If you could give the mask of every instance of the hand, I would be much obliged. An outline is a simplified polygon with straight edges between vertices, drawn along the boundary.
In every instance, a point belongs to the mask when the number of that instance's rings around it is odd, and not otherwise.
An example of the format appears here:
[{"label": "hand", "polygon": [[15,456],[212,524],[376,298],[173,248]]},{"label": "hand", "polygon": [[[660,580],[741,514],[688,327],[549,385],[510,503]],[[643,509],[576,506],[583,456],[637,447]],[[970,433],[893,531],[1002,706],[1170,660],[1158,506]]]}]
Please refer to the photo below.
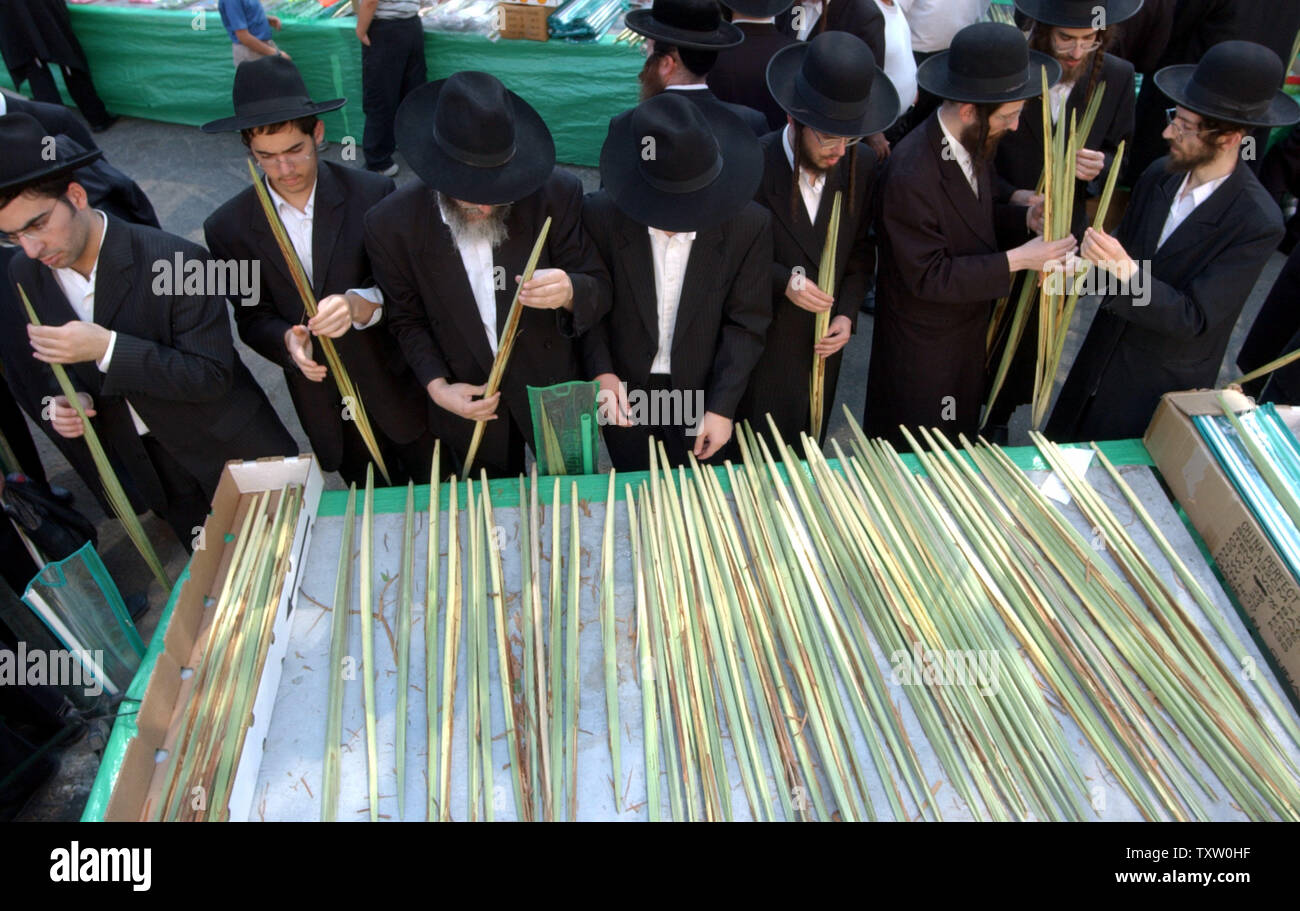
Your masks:
[{"label": "hand", "polygon": [[312,358],[312,345],[311,336],[307,329],[300,325],[294,325],[286,332],[284,338],[286,348],[294,362],[306,378],[314,382],[322,382],[327,374],[327,366],[316,363]]},{"label": "hand", "polygon": [[1048,242],[1041,237],[1037,237],[1020,246],[1006,252],[1011,272],[1026,270],[1042,272],[1048,263],[1059,262],[1075,249],[1075,242],[1073,237],[1068,236],[1059,240]]},{"label": "hand", "polygon": [[358,24],[355,30],[359,40],[362,45],[368,47],[372,45],[368,37],[368,26],[364,28]]},{"label": "hand", "polygon": [[1138,264],[1132,260],[1118,240],[1103,231],[1088,227],[1080,251],[1083,258],[1090,260],[1098,266],[1125,282],[1129,281],[1138,270]]},{"label": "hand", "polygon": [[102,359],[107,349],[111,336],[111,331],[95,323],[75,320],[60,326],[42,326],[28,325],[27,331],[36,359],[48,363],[70,364],[85,362],[96,362]]},{"label": "hand", "polygon": [[883,162],[889,157],[891,148],[889,143],[882,132],[867,136],[866,140],[871,149],[875,152],[879,161]]},{"label": "hand", "polygon": [[805,274],[798,272],[792,272],[785,291],[786,297],[797,306],[807,311],[816,313],[830,310],[835,300],[819,288],[816,283]]},{"label": "hand", "polygon": [[825,359],[837,353],[849,342],[852,332],[852,324],[850,318],[846,316],[836,316],[831,320],[827,334],[814,346],[814,352]]},{"label": "hand", "polygon": [[706,460],[714,455],[730,440],[733,430],[733,420],[708,411],[704,416],[699,425],[694,448],[694,453],[697,459]]},{"label": "hand", "polygon": [[[288,53],[282,50],[277,49],[277,54],[282,57],[286,60],[293,60]],[[275,56],[274,54],[269,56]]]},{"label": "hand", "polygon": [[600,387],[597,397],[600,421],[608,426],[625,427],[634,426],[629,414],[628,400],[625,387],[617,375],[610,373],[604,373],[596,377]]},{"label": "hand", "polygon": [[282,26],[281,21],[278,17],[271,15],[267,17],[268,24],[275,30],[280,30]]},{"label": "hand", "polygon": [[[80,437],[84,434],[84,426],[76,410],[65,396],[60,395],[54,398],[51,416],[51,423],[54,430],[61,436],[68,439],[74,439]],[[92,417],[96,415],[93,405],[93,400],[90,395],[84,392],[78,392],[81,403],[88,417]]]},{"label": "hand", "polygon": [[[572,310],[573,287],[567,272],[561,269],[548,268],[536,270],[528,281],[522,284],[520,294],[520,303],[524,306],[539,309],[562,309]],[[516,282],[521,281],[521,276],[516,276]]]},{"label": "hand", "polygon": [[1076,161],[1076,176],[1079,180],[1090,181],[1096,178],[1101,172],[1105,165],[1105,156],[1103,152],[1089,149],[1081,149],[1077,152]]},{"label": "hand", "polygon": [[438,378],[429,384],[428,391],[433,401],[440,407],[467,420],[482,421],[497,419],[496,409],[500,399],[500,391],[490,397],[476,399],[475,396],[481,396],[486,391],[486,386],[463,383],[448,384],[445,378]]},{"label": "hand", "polygon": [[1044,207],[1045,197],[1039,194],[1029,196],[1027,203],[1028,207],[1026,217],[1027,228],[1034,234],[1041,235],[1044,229]]},{"label": "hand", "polygon": [[343,294],[332,294],[320,300],[317,305],[317,314],[305,324],[312,334],[332,338],[342,337],[352,326],[352,312],[349,299]]}]

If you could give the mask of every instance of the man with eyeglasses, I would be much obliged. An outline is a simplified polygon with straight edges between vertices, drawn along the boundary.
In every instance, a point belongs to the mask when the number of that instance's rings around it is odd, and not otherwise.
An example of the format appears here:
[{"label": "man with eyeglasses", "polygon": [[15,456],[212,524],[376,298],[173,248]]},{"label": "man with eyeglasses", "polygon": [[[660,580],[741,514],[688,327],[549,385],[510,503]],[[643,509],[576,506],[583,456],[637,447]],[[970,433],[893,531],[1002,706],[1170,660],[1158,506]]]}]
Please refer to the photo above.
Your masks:
[{"label": "man with eyeglasses", "polygon": [[899,426],[938,428],[950,437],[976,432],[985,395],[986,339],[993,301],[1009,293],[1016,271],[1036,272],[1075,248],[1072,237],[1049,243],[1029,232],[1041,229],[1041,207],[1032,207],[1029,191],[1014,189],[994,173],[991,162],[999,139],[1016,128],[1021,109],[1040,94],[1044,69],[1051,85],[1059,74],[1059,65],[1046,55],[1030,50],[1022,33],[1007,23],[976,23],[957,32],[950,49],[926,59],[917,70],[920,86],[945,101],[898,145],[885,165],[876,229],[880,245],[880,265],[864,421],[867,432],[905,446]]},{"label": "man with eyeglasses", "polygon": [[1105,273],[1116,290],[1104,298],[1063,387],[1046,431],[1049,437],[1061,441],[1127,438],[1141,435],[1165,392],[1214,386],[1236,320],[1267,259],[1283,234],[1280,211],[1251,171],[1239,159],[1242,140],[1253,128],[1279,126],[1300,121],[1300,105],[1278,90],[1283,64],[1271,50],[1250,42],[1226,41],[1212,47],[1197,65],[1172,65],[1155,73],[1156,86],[1173,102],[1164,134],[1170,155],[1153,163],[1137,182],[1127,211],[1114,236],[1089,228],[1081,245],[1080,255]]},{"label": "man with eyeglasses", "polygon": [[304,82],[292,61],[270,56],[239,65],[233,90],[234,116],[202,125],[205,132],[237,130],[263,175],[272,202],[317,298],[317,314],[309,320],[253,186],[246,187],[207,218],[204,228],[207,245],[217,259],[261,262],[261,299],[249,306],[232,297],[231,303],[241,339],[257,352],[282,368],[295,409],[323,470],[338,471],[344,482],[363,485],[372,456],[352,416],[356,405],[345,401],[327,367],[317,339],[330,338],[357,389],[393,483],[428,479],[433,447],[423,397],[394,340],[383,324],[384,298],[374,279],[364,244],[364,213],[396,189],[391,178],[319,159],[316,148],[325,130],[318,116],[343,106],[344,98],[318,103],[310,102]]},{"label": "man with eyeglasses", "polygon": [[[9,264],[9,280],[26,292],[42,325],[27,327],[33,358],[6,365],[48,396],[49,418],[56,433],[72,441],[83,436],[82,422],[45,364],[64,364],[134,504],[161,514],[187,549],[203,522],[226,460],[297,454],[298,448],[234,349],[224,303],[219,295],[190,290],[178,275],[169,287],[158,278],[176,260],[206,263],[209,254],[202,247],[155,229],[125,222],[90,207],[84,188],[73,179],[74,170],[100,153],[48,161],[42,128],[25,114],[0,117],[0,237],[23,248]],[[97,478],[85,477],[92,490],[100,487]]]},{"label": "man with eyeglasses", "polygon": [[[1131,18],[1142,7],[1142,0],[1016,0],[1017,11],[1028,16],[1029,48],[1051,55],[1062,68],[1061,80],[1048,89],[1052,126],[1082,117],[1094,92],[1101,92],[1099,109],[1089,134],[1081,139],[1075,162],[1072,236],[1080,239],[1087,224],[1087,199],[1099,194],[1121,142],[1130,138],[1134,128],[1135,89],[1133,65],[1105,52],[1117,25]],[[1042,104],[1037,99],[1023,109],[1019,128],[1000,141],[995,164],[998,175],[1016,187],[1032,190],[1040,185],[1044,167]],[[991,439],[1005,442],[1008,422],[1019,405],[1031,401],[1037,355],[1038,315],[1036,305],[1027,323],[999,395],[986,421]],[[989,359],[990,370],[996,370],[1002,359],[1010,319],[1005,319],[997,346]]]},{"label": "man with eyeglasses", "polygon": [[[773,317],[741,411],[759,433],[769,434],[768,413],[785,441],[797,446],[800,432],[811,433],[810,384],[815,358],[825,359],[825,407],[821,429],[822,437],[830,423],[843,350],[856,327],[856,318],[875,269],[875,247],[869,235],[878,165],[877,155],[861,138],[885,130],[899,113],[899,97],[868,46],[849,32],[828,31],[777,53],[766,74],[770,91],[787,113],[787,126],[763,137],[764,175],[755,199],[772,213],[775,259],[772,270]],[[842,197],[834,273],[834,295],[816,284],[836,193]],[[829,331],[821,338],[814,338],[817,314],[830,312]]]}]

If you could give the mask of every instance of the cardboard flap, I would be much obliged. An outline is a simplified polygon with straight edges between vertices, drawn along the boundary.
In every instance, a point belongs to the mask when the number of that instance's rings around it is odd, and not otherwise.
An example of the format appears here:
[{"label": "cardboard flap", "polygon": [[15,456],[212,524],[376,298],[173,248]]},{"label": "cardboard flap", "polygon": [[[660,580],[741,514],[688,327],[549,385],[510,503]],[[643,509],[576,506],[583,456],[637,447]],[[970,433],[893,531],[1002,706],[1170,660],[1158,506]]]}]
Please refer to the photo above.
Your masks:
[{"label": "cardboard flap", "polygon": [[1217,415],[1223,414],[1219,399],[1221,395],[1236,414],[1252,410],[1256,407],[1253,399],[1236,389],[1223,390],[1198,390],[1168,393],[1162,398],[1185,414],[1190,416]]}]

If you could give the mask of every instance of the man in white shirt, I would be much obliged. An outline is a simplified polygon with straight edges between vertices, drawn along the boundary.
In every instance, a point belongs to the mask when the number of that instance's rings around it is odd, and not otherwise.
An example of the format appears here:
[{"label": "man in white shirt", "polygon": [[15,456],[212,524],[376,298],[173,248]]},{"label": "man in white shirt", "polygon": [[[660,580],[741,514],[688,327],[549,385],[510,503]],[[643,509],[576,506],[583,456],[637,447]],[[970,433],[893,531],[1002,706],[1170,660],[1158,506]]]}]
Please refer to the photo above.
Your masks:
[{"label": "man in white shirt", "polygon": [[[158,280],[176,260],[207,266],[208,253],[197,245],[155,229],[118,220],[89,207],[85,189],[71,178],[72,171],[97,153],[70,160],[46,160],[43,128],[30,116],[15,114],[0,118],[0,144],[7,150],[0,163],[0,233],[5,241],[23,249],[9,264],[9,279],[27,294],[42,325],[27,327],[33,359],[5,366],[24,373],[26,384],[49,391],[49,417],[56,432],[69,440],[81,437],[84,429],[73,407],[61,397],[53,373],[39,364],[64,364],[134,504],[163,515],[186,548],[192,545],[226,460],[297,454],[298,448],[235,351],[222,297],[211,288],[192,289],[177,275],[172,283]],[[86,479],[98,491],[99,479]]]},{"label": "man in white shirt", "polygon": [[1046,433],[1063,441],[1140,437],[1161,397],[1165,392],[1214,386],[1232,330],[1246,298],[1283,233],[1280,211],[1240,157],[1243,140],[1253,128],[1282,126],[1300,120],[1300,105],[1277,89],[1284,69],[1276,54],[1259,44],[1230,40],[1211,47],[1198,64],[1168,66],[1154,74],[1156,85],[1173,103],[1164,135],[1170,154],[1150,165],[1136,184],[1125,216],[1114,236],[1089,228],[1084,235],[1080,255],[1095,264],[1108,289],[1063,387]]},{"label": "man in white shirt", "polygon": [[[762,158],[755,138],[739,119],[723,109],[704,110],[672,92],[653,97],[613,119],[600,158],[603,189],[585,199],[583,223],[610,271],[613,288],[612,310],[593,332],[593,368],[600,383],[601,420],[611,460],[618,471],[647,468],[651,438],[662,444],[671,464],[684,464],[691,453],[702,462],[726,457],[739,405],[761,351],[771,312],[772,239],[769,213],[752,200],[762,174]],[[643,148],[654,148],[654,155],[643,157]]]},{"label": "man in white shirt", "polygon": [[[215,211],[203,224],[208,247],[219,260],[259,262],[260,294],[256,303],[229,296],[241,339],[261,355],[281,366],[297,413],[323,471],[338,471],[345,482],[363,485],[372,456],[354,418],[363,406],[392,484],[428,480],[433,446],[424,398],[384,323],[383,299],[364,249],[364,213],[396,189],[391,178],[319,160],[316,147],[325,130],[318,116],[341,106],[345,99],[314,103],[292,61],[266,56],[238,67],[233,93],[235,115],[203,125],[205,132],[238,130],[256,165],[317,301],[317,315],[307,320],[303,302],[252,185],[241,191]],[[331,339],[362,401],[346,402],[328,369],[318,339]]]}]

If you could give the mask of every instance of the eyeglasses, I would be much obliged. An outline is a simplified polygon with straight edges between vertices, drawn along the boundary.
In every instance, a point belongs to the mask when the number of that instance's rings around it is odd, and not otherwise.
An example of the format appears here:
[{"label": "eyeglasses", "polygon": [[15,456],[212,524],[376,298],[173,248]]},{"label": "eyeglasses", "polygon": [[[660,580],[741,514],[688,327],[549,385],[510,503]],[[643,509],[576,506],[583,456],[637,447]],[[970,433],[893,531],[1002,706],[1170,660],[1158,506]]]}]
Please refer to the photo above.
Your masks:
[{"label": "eyeglasses", "polygon": [[1180,139],[1188,134],[1195,135],[1209,131],[1202,127],[1196,128],[1187,126],[1184,122],[1179,120],[1178,115],[1178,110],[1175,106],[1165,110],[1168,125],[1172,126]]},{"label": "eyeglasses", "polygon": [[1076,38],[1064,37],[1053,31],[1052,38],[1054,46],[1061,51],[1075,50],[1085,53],[1093,51],[1100,47],[1102,43],[1096,34],[1087,38]]},{"label": "eyeglasses", "polygon": [[296,154],[284,153],[277,155],[271,155],[263,156],[255,154],[250,155],[255,164],[264,172],[268,171],[273,165],[282,168],[294,168],[313,159],[315,149]]},{"label": "eyeglasses", "polygon": [[835,136],[822,133],[808,126],[808,130],[817,141],[822,149],[830,149],[843,142],[845,150],[861,142],[864,137],[855,137]]},{"label": "eyeglasses", "polygon": [[12,233],[0,232],[0,246],[9,247],[19,247],[22,239],[36,240],[48,231],[53,213],[61,202],[67,202],[66,197],[60,197],[51,208],[28,224],[25,228]]}]

